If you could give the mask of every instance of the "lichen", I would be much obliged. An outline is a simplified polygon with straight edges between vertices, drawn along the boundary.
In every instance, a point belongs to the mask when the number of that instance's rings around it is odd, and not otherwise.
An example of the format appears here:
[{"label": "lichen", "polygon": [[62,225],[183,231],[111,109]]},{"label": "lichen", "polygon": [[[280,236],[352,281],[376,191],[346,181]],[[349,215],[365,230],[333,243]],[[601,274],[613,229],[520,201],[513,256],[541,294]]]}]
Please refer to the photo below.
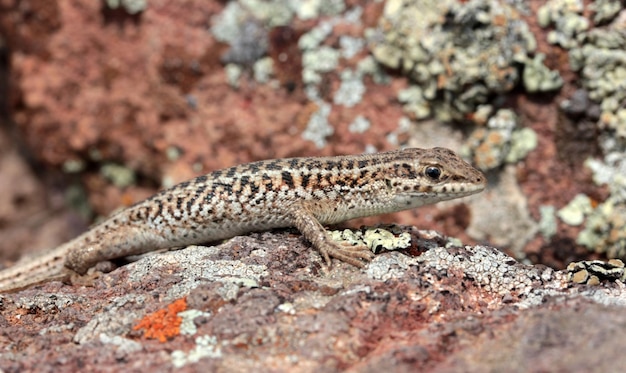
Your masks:
[{"label": "lichen", "polygon": [[387,84],[392,80],[389,76],[381,67],[372,56],[367,56],[359,61],[357,65],[357,72],[364,76],[370,76],[375,84]]},{"label": "lichen", "polygon": [[391,0],[386,2],[383,15],[375,32],[368,33],[369,41],[373,56],[381,63],[392,68],[401,70],[411,77],[415,84],[400,94],[400,100],[406,104],[405,110],[419,118],[434,114],[440,120],[463,119],[479,105],[486,103],[491,95],[509,91],[519,82],[521,66],[529,60],[528,56],[536,47],[536,42],[527,25],[513,6],[502,2],[483,0],[460,2],[452,0]]},{"label": "lichen", "polygon": [[348,127],[348,130],[353,133],[364,133],[370,128],[371,124],[369,120],[363,116],[359,114],[354,120]]},{"label": "lichen", "polygon": [[585,227],[579,234],[577,238],[577,243],[585,246],[595,252],[604,254],[609,258],[617,258],[626,260],[626,204],[623,202],[619,202],[610,197],[608,200],[597,206],[587,219]]},{"label": "lichen", "polygon": [[[324,16],[336,16],[345,10],[345,5],[343,1],[330,1],[310,0],[306,1],[276,0],[271,1],[259,0],[240,0],[229,2],[221,13],[214,18],[211,32],[217,40],[229,44],[231,48],[224,57],[224,61],[249,66],[266,54],[269,45],[268,38],[269,30],[275,27],[290,25],[296,16],[302,19],[309,19]],[[312,34],[304,37],[303,44],[308,44],[306,49],[312,49],[315,43],[319,44],[327,35],[321,34]],[[323,28],[315,27],[315,32],[319,33]],[[332,25],[329,30],[327,24],[325,31],[332,31]]]},{"label": "lichen", "polygon": [[598,285],[603,281],[615,281],[626,282],[626,270],[624,262],[618,259],[612,259],[606,262],[598,260],[575,262],[569,264],[567,268],[567,279],[572,282],[589,285]]},{"label": "lichen", "polygon": [[551,0],[539,9],[537,15],[540,26],[545,27],[553,25],[554,29],[549,32],[547,38],[548,42],[561,46],[567,49],[571,48],[577,45],[577,37],[585,31],[589,29],[589,20],[582,15],[584,8],[583,0]]},{"label": "lichen", "polygon": [[361,101],[366,89],[361,76],[357,73],[348,69],[346,69],[340,74],[341,82],[339,89],[335,92],[333,100],[335,104],[348,107],[352,107]]},{"label": "lichen", "polygon": [[84,160],[80,159],[70,159],[66,161],[65,161],[62,166],[63,171],[66,173],[74,174],[82,172],[86,168],[86,164]]},{"label": "lichen", "polygon": [[329,124],[328,120],[331,110],[331,105],[320,100],[318,103],[318,110],[311,115],[306,128],[302,134],[302,138],[306,140],[311,141],[320,149],[326,145],[326,138],[334,133],[333,127]]},{"label": "lichen", "polygon": [[144,330],[144,338],[151,339],[157,339],[163,343],[167,341],[170,338],[180,334],[180,327],[182,319],[178,314],[187,309],[187,303],[186,298],[181,298],[172,303],[167,306],[167,309],[161,309],[147,315],[134,326],[133,330]]},{"label": "lichen", "polygon": [[195,335],[197,332],[197,328],[194,321],[197,317],[202,317],[209,318],[212,314],[195,309],[190,309],[178,313],[178,316],[182,319],[179,329],[181,335]]},{"label": "lichen", "polygon": [[586,216],[592,212],[592,202],[590,198],[586,195],[582,194],[578,194],[564,207],[557,212],[557,216],[565,223],[572,226],[577,226],[583,223]]},{"label": "lichen", "polygon": [[269,57],[264,57],[255,62],[253,66],[254,77],[257,82],[261,83],[265,83],[269,82],[273,74],[273,60]]},{"label": "lichen", "polygon": [[334,240],[340,242],[344,242],[353,246],[365,246],[369,248],[374,252],[378,252],[382,250],[394,250],[408,248],[411,244],[411,235],[407,232],[403,232],[396,227],[388,226],[387,229],[381,228],[368,228],[361,230],[353,230],[347,229],[340,231],[330,231],[329,233]]},{"label": "lichen", "polygon": [[242,69],[239,65],[235,64],[227,64],[225,67],[225,71],[227,79],[228,82],[230,86],[234,88],[238,88],[239,86],[239,78],[241,77],[242,73]]},{"label": "lichen", "polygon": [[595,24],[601,24],[610,21],[616,17],[622,9],[622,0],[595,0],[589,4],[589,8],[594,14],[593,20]]},{"label": "lichen", "polygon": [[136,176],[134,171],[125,166],[109,163],[102,166],[101,171],[102,175],[116,186],[120,188],[127,187],[136,183]]},{"label": "lichen", "polygon": [[539,209],[540,214],[540,218],[538,226],[541,233],[545,240],[550,240],[557,232],[557,221],[555,215],[556,210],[554,206],[542,205]]},{"label": "lichen", "polygon": [[230,49],[224,57],[224,61],[238,64],[251,65],[259,58],[266,54],[268,46],[268,29],[262,19],[263,15],[260,13],[254,13],[248,8],[237,2],[229,2],[220,15],[214,18],[214,23],[211,28],[211,32],[217,40],[230,45]]},{"label": "lichen", "polygon": [[305,51],[302,56],[303,70],[303,82],[306,84],[317,84],[321,82],[321,78],[320,73],[334,71],[338,64],[340,56],[340,52],[333,48],[326,46],[321,46],[319,48]]},{"label": "lichen", "polygon": [[537,92],[543,92],[556,90],[562,87],[563,81],[558,71],[548,69],[543,62],[545,58],[545,54],[539,53],[532,59],[529,58],[525,64],[523,75],[523,80],[524,86],[527,91],[532,93]]},{"label": "lichen", "polygon": [[176,368],[181,368],[188,364],[195,363],[205,358],[221,358],[222,354],[221,349],[215,336],[203,335],[205,336],[200,336],[195,339],[195,347],[188,352],[180,350],[175,350],[171,352],[172,365]]},{"label": "lichen", "polygon": [[322,15],[336,15],[341,13],[345,10],[346,6],[344,2],[335,0],[330,1],[324,0],[298,0],[288,2],[292,8],[300,19],[305,20],[317,18]]},{"label": "lichen", "polygon": [[626,136],[626,126],[623,121],[626,117],[625,107],[626,97],[626,31],[623,20],[617,19],[617,14],[624,9],[623,2],[607,0],[588,3],[588,10],[594,13],[593,27],[585,15],[589,13],[581,0],[551,0],[540,9],[538,17],[541,25],[545,27],[553,25],[554,29],[547,38],[549,42],[560,45],[569,50],[570,65],[573,71],[580,71],[580,82],[590,99],[598,103],[602,110],[598,124],[601,129],[614,131],[620,136]]},{"label": "lichen", "polygon": [[133,15],[142,12],[146,9],[148,4],[147,0],[106,0],[106,3],[109,8],[114,9],[122,8],[129,14]]},{"label": "lichen", "polygon": [[463,153],[471,158],[478,167],[483,170],[489,170],[500,166],[505,163],[514,163],[524,158],[532,150],[537,146],[537,135],[531,128],[519,128],[517,116],[511,110],[505,109],[499,109],[487,122],[486,126],[478,128],[471,134],[463,149]]},{"label": "lichen", "polygon": [[339,43],[341,50],[341,54],[343,58],[348,59],[353,57],[363,49],[366,43],[364,39],[344,35],[339,38]]}]

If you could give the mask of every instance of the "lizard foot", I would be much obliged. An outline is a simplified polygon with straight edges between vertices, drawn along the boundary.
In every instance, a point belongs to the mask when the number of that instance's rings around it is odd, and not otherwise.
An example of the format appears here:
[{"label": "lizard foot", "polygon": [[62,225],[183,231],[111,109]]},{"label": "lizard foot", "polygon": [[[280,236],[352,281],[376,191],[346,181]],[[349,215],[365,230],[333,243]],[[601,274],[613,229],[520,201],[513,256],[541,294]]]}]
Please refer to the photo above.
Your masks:
[{"label": "lizard foot", "polygon": [[356,246],[346,243],[329,243],[320,250],[328,266],[332,265],[331,264],[330,256],[337,259],[360,268],[363,268],[365,265],[364,261],[368,262],[373,259],[375,254],[367,247],[362,245]]}]

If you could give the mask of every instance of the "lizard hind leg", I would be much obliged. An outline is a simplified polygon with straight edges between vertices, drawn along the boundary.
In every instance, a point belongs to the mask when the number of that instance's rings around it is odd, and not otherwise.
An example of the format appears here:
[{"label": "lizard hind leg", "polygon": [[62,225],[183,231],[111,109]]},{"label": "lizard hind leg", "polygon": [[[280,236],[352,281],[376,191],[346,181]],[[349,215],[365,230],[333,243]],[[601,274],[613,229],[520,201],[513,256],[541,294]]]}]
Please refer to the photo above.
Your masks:
[{"label": "lizard hind leg", "polygon": [[365,246],[353,246],[347,243],[341,243],[335,242],[310,210],[298,203],[292,210],[293,224],[302,234],[320,253],[329,267],[331,264],[331,257],[335,258],[360,268],[364,267],[364,261],[367,262],[374,258],[374,254],[370,249]]}]

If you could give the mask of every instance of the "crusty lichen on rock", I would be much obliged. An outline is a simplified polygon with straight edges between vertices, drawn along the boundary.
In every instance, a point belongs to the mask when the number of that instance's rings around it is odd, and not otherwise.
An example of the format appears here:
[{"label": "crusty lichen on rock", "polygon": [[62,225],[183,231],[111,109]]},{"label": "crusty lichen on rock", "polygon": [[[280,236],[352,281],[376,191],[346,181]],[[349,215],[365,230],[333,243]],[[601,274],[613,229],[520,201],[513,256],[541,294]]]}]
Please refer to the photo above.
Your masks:
[{"label": "crusty lichen on rock", "polygon": [[478,106],[487,102],[490,96],[509,91],[519,83],[521,67],[528,62],[538,63],[527,56],[536,49],[536,41],[515,7],[504,2],[481,0],[462,2],[451,0],[391,0],[386,2],[377,30],[369,35],[370,47],[375,58],[385,66],[403,71],[414,81],[414,86],[401,93],[400,101],[405,102],[407,111],[419,118],[434,114],[439,120],[463,119],[467,113],[473,112]]}]

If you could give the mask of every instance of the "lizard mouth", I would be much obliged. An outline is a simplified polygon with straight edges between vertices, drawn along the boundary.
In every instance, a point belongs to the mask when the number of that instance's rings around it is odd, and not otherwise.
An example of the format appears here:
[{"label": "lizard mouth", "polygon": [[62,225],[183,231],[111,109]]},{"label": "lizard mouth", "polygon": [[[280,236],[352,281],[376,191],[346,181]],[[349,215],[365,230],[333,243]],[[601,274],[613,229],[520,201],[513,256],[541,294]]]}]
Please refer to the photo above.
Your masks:
[{"label": "lizard mouth", "polygon": [[452,186],[448,185],[435,186],[429,185],[420,185],[412,190],[405,191],[404,193],[415,197],[424,196],[453,196],[458,197],[470,195],[478,193],[485,189],[485,184],[472,184],[468,183],[466,184],[460,184]]}]

